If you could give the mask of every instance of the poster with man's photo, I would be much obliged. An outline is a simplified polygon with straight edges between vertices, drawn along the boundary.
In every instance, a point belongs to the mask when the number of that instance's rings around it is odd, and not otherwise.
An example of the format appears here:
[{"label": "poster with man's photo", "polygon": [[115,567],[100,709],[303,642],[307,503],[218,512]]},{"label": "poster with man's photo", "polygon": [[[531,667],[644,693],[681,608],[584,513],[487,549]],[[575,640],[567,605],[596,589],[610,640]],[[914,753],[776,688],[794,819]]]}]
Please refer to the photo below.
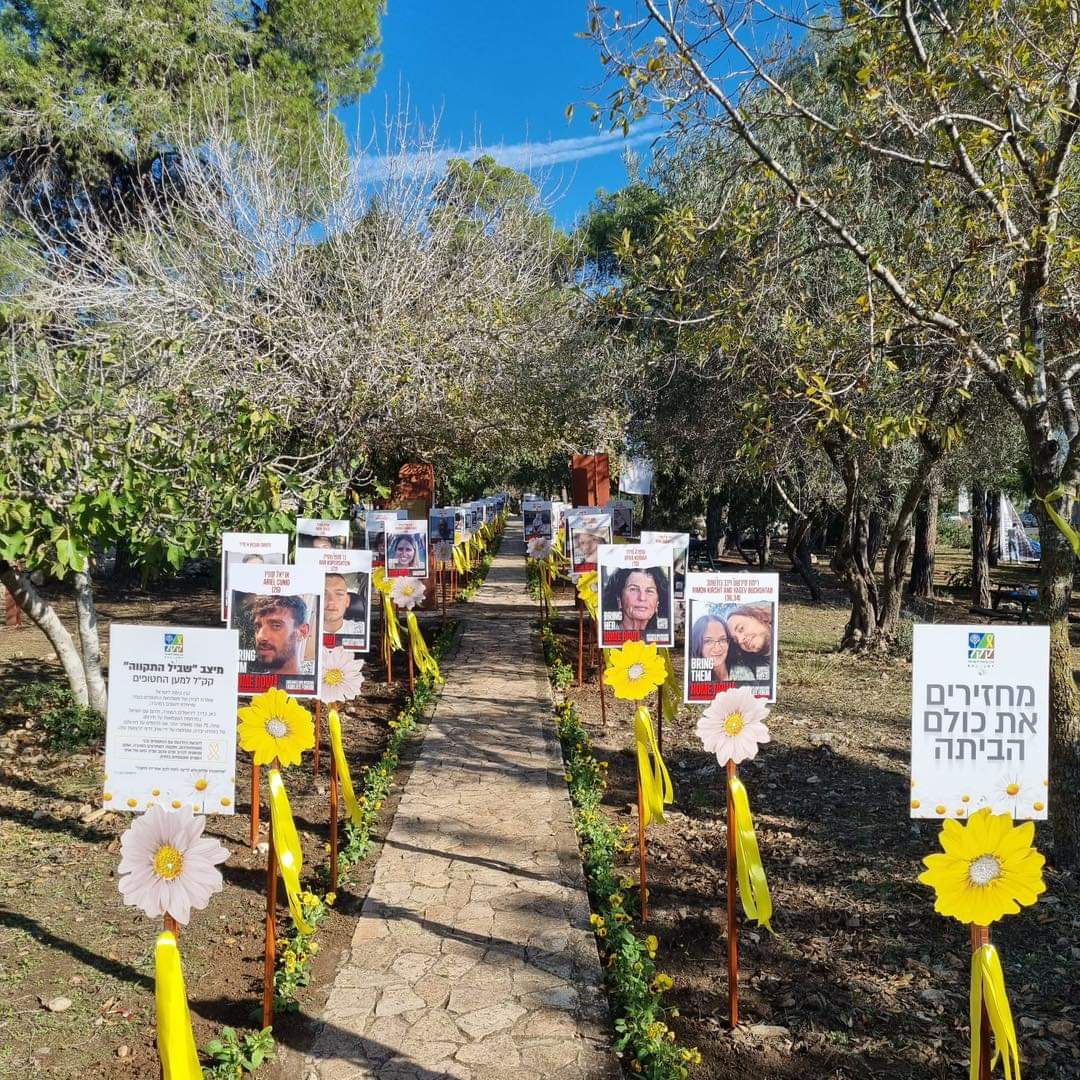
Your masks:
[{"label": "poster with man's photo", "polygon": [[552,522],[552,506],[550,501],[542,500],[524,500],[523,505],[523,529],[525,542],[538,538],[553,540]]},{"label": "poster with man's photo", "polygon": [[779,577],[777,573],[688,573],[686,580],[686,632],[684,678],[684,702],[689,703],[709,703],[720,691],[748,685],[756,696],[771,702],[776,701]]},{"label": "poster with man's photo", "polygon": [[323,588],[323,572],[311,566],[266,567],[234,566],[230,575],[229,627],[239,632],[239,668],[237,694],[244,696],[256,695],[272,688],[280,689],[297,697],[317,697],[319,690],[321,651]]},{"label": "poster with man's photo", "polygon": [[377,568],[385,566],[386,545],[385,544],[387,524],[398,520],[400,513],[396,510],[370,510],[365,517],[365,540],[367,549],[372,553],[372,568]]},{"label": "poster with man's photo", "polygon": [[685,583],[689,543],[689,533],[681,533],[643,530],[640,537],[641,543],[650,543],[671,544],[674,549],[674,593],[676,601],[683,601],[685,594]]},{"label": "poster with man's photo", "polygon": [[633,519],[634,503],[629,500],[610,500],[605,507],[612,515],[612,529],[614,537],[623,540],[629,540],[633,534]]},{"label": "poster with man's photo", "polygon": [[246,533],[241,532],[224,532],[222,536],[221,585],[221,620],[228,623],[229,574],[231,568],[240,565],[282,565],[287,564],[290,538],[287,534]]},{"label": "poster with man's photo", "polygon": [[315,567],[323,576],[323,611],[322,642],[324,648],[342,647],[357,653],[368,653],[370,646],[372,552],[366,550],[326,551],[315,549],[300,549],[297,553],[297,565]]},{"label": "poster with man's photo", "polygon": [[597,550],[602,545],[610,545],[612,541],[611,516],[604,511],[594,512],[579,511],[567,517],[572,575],[578,575],[597,570]]},{"label": "poster with man's photo", "polygon": [[429,523],[431,550],[431,557],[436,563],[449,564],[452,560],[452,549],[454,544],[455,522],[456,516],[454,508],[435,508],[430,512]]},{"label": "poster with man's photo", "polygon": [[670,648],[674,643],[673,551],[672,545],[601,545],[597,550],[599,577],[599,643],[602,648],[618,648],[628,641],[638,641]]},{"label": "poster with man's photo", "polygon": [[340,520],[297,518],[296,546],[298,550],[304,548],[331,550],[347,550],[350,542],[351,526],[349,519]]},{"label": "poster with man's photo", "polygon": [[426,520],[407,519],[386,523],[386,569],[388,577],[414,577],[423,578],[428,576],[428,526]]}]

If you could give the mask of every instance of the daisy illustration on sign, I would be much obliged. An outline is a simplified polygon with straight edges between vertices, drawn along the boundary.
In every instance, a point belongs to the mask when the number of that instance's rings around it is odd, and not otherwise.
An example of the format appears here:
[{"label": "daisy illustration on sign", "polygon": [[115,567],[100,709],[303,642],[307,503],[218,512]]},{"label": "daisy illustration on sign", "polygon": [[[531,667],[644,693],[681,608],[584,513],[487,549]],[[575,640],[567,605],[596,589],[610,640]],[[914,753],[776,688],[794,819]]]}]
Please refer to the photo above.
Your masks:
[{"label": "daisy illustration on sign", "polygon": [[118,870],[118,886],[125,904],[139,907],[150,919],[168,915],[182,925],[187,925],[192,910],[205,908],[211,896],[223,889],[223,877],[217,866],[229,858],[229,852],[219,841],[202,837],[207,818],[194,815],[189,806],[172,813],[156,804],[137,818],[121,837],[121,858]]},{"label": "daisy illustration on sign", "polygon": [[299,764],[303,752],[314,747],[314,724],[310,713],[288,694],[278,689],[271,689],[253,698],[250,705],[240,709],[238,713],[240,721],[238,736],[241,748],[253,754],[255,765],[270,764],[276,757],[283,766]]}]

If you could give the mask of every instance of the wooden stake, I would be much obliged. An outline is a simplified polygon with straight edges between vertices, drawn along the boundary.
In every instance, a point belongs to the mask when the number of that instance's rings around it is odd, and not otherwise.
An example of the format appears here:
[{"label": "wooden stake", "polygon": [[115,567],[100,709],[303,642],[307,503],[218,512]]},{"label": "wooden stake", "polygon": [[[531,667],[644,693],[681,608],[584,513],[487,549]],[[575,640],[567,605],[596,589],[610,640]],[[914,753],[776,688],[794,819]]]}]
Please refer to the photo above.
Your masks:
[{"label": "wooden stake", "polygon": [[729,761],[726,768],[727,840],[727,957],[729,996],[729,1021],[732,1029],[736,1028],[739,1022],[738,1001],[738,947],[736,902],[737,904],[737,871],[735,837],[735,819],[733,799],[731,793],[731,781],[736,775],[736,767],[734,762]]},{"label": "wooden stake", "polygon": [[[273,987],[276,947],[277,872],[274,835],[272,822],[268,834],[267,871],[267,897],[265,923],[264,954],[264,979],[262,1009],[262,1028],[272,1026],[274,1009],[274,992]],[[279,768],[279,763],[275,758],[272,768]]]},{"label": "wooden stake", "polygon": [[321,700],[316,699],[315,703],[314,722],[314,737],[315,739],[313,751],[313,778],[318,777],[320,766],[321,723]]},{"label": "wooden stake", "polygon": [[598,669],[598,674],[602,724],[607,725],[605,692],[604,671],[604,663],[603,650],[600,650]]},{"label": "wooden stake", "polygon": [[[990,1080],[991,1074],[991,1031],[989,1019],[984,1002],[982,1009],[980,1028],[980,1057],[979,1080]],[[990,943],[990,936],[989,927],[972,924],[970,928],[971,946],[972,955],[983,946]]]},{"label": "wooden stake", "polygon": [[336,892],[338,880],[338,830],[339,826],[338,791],[338,773],[336,756],[332,746],[329,765],[330,789],[330,817],[329,821],[330,841],[330,892]]},{"label": "wooden stake", "polygon": [[166,913],[163,918],[163,926],[164,930],[172,933],[178,940],[180,932],[180,928],[178,922],[170,914]]},{"label": "wooden stake", "polygon": [[260,807],[260,766],[252,761],[251,772],[250,830],[250,846],[252,851],[256,850],[258,842]]},{"label": "wooden stake", "polygon": [[584,667],[584,604],[580,597],[577,599],[578,617],[578,687],[583,687]]},{"label": "wooden stake", "polygon": [[647,866],[646,835],[643,800],[643,790],[639,771],[637,784],[638,802],[638,831],[639,853],[639,891],[642,927],[646,926],[648,921],[648,899]]}]

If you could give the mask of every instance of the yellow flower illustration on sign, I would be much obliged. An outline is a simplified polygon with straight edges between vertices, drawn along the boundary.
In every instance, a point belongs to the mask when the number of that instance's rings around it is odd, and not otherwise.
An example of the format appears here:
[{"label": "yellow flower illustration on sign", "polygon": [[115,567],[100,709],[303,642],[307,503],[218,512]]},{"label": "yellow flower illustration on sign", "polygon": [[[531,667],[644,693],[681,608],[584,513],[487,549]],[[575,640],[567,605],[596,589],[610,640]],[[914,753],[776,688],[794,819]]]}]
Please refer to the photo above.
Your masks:
[{"label": "yellow flower illustration on sign", "polygon": [[604,679],[612,689],[616,698],[627,700],[644,700],[665,682],[666,670],[663,658],[659,655],[657,646],[636,641],[628,641],[618,650],[610,650]]},{"label": "yellow flower illustration on sign", "polygon": [[939,839],[944,852],[930,855],[923,859],[927,869],[918,879],[936,891],[935,911],[965,923],[987,926],[1006,915],[1019,913],[1021,906],[1033,905],[1046,887],[1042,877],[1044,858],[1033,846],[1034,822],[1014,826],[1008,814],[994,815],[987,807],[970,816],[966,826],[953,819],[945,820]]},{"label": "yellow flower illustration on sign", "polygon": [[271,689],[251,699],[251,704],[239,710],[238,740],[243,750],[253,753],[255,765],[269,764],[277,757],[282,766],[299,764],[303,752],[314,747],[314,726],[311,714],[283,690]]}]

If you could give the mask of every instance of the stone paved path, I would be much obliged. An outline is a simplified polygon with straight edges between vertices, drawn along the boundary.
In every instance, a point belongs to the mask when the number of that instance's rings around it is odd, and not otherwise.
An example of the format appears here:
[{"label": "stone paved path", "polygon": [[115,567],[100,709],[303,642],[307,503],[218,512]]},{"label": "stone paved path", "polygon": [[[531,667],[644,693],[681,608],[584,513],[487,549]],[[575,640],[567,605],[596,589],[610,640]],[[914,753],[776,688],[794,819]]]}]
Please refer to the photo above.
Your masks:
[{"label": "stone paved path", "polygon": [[512,522],[480,594],[461,612],[465,623],[459,650],[448,668],[448,680],[389,832],[347,958],[338,971],[305,1072],[306,1080],[347,1080],[369,1076],[384,1080],[584,1078],[606,1078],[618,1075],[609,1043],[606,1006],[560,754],[551,725],[551,698],[536,631],[536,607],[526,589],[521,529]]}]

